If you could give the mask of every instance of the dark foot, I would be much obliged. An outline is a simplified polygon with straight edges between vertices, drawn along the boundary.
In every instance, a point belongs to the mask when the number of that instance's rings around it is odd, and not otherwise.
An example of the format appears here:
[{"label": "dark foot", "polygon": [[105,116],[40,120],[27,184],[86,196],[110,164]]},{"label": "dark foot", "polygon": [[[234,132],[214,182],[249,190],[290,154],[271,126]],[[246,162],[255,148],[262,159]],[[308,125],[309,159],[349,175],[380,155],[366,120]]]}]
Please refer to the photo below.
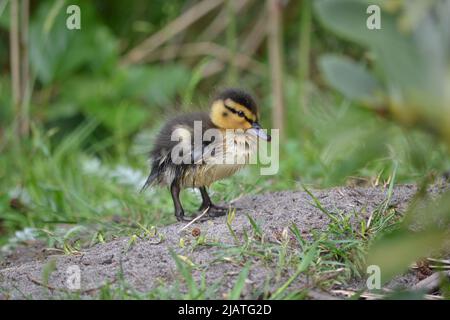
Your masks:
[{"label": "dark foot", "polygon": [[234,209],[232,207],[228,206],[221,206],[212,204],[211,206],[211,210],[214,211],[224,211],[228,212],[230,209]]},{"label": "dark foot", "polygon": [[205,214],[205,209],[201,210],[199,210],[195,216],[199,216],[203,214],[203,216],[196,221],[200,222],[204,222],[210,220],[210,219],[226,215],[228,212],[228,210],[213,210],[209,209]]},{"label": "dark foot", "polygon": [[190,216],[186,216],[182,215],[180,216],[176,216],[177,220],[181,222],[190,222],[200,216],[202,216],[195,221],[197,222],[204,222],[209,220],[213,217],[212,216],[211,217],[207,211],[205,214],[205,210],[203,210],[195,213]]},{"label": "dark foot", "polygon": [[227,215],[228,211],[227,209],[227,211],[223,210],[211,210],[213,211],[208,211],[207,215],[212,218],[223,216]]},{"label": "dark foot", "polygon": [[230,205],[226,206],[222,206],[214,205],[214,203],[211,207],[212,211],[225,211],[227,213],[231,210],[235,209],[236,210],[241,210],[241,208],[239,207],[234,206]]},{"label": "dark foot", "polygon": [[221,206],[213,204],[205,205],[207,204],[202,204],[199,209],[198,209],[200,213],[204,211],[205,209],[209,207],[209,208],[208,212],[215,211],[223,211],[227,212],[231,209],[240,209],[240,208],[228,206]]},{"label": "dark foot", "polygon": [[[226,206],[220,206],[212,204],[211,204],[207,212],[207,216],[213,218],[222,216],[227,215],[230,210],[234,209],[234,208]],[[204,206],[202,206],[199,211],[202,212],[206,209]]]},{"label": "dark foot", "polygon": [[225,207],[219,206],[213,205],[213,206],[209,208],[206,212],[204,211],[208,208],[202,207],[199,210],[199,211],[194,214],[190,216],[185,216],[183,211],[183,213],[182,214],[176,215],[177,220],[183,222],[189,222],[201,215],[203,214],[204,215],[195,222],[204,222],[209,220],[212,218],[214,218],[227,215],[230,209],[234,209],[232,208]]},{"label": "dark foot", "polygon": [[180,213],[175,213],[175,214],[177,221],[182,222],[188,222],[193,220],[194,218],[195,220],[196,215],[189,216],[185,216],[184,213],[185,212],[178,212]]},{"label": "dark foot", "polygon": [[[212,218],[226,215],[232,209],[233,209],[228,206],[222,206],[214,205],[211,200],[207,192],[206,186],[205,188],[204,186],[199,188],[202,198],[202,204],[199,209],[199,212],[202,213],[208,208],[209,208],[207,214],[210,218]],[[240,208],[235,208],[235,209],[239,209]]]}]

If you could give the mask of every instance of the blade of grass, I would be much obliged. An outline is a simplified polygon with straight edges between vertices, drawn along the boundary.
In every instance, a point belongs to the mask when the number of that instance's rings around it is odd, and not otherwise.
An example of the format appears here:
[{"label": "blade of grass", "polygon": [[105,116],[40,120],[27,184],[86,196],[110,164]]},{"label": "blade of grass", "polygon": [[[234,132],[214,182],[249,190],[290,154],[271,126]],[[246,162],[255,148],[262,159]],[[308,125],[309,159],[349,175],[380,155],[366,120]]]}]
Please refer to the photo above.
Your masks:
[{"label": "blade of grass", "polygon": [[245,280],[247,279],[249,272],[250,267],[250,263],[247,263],[241,271],[235,284],[229,294],[228,297],[229,300],[236,300],[240,299],[240,297],[245,285]]},{"label": "blade of grass", "polygon": [[261,228],[259,226],[252,217],[248,214],[246,214],[247,217],[255,233],[260,237],[262,237],[263,234]]},{"label": "blade of grass", "polygon": [[317,208],[325,214],[333,221],[337,223],[339,222],[339,219],[333,215],[324,208],[320,202],[312,193],[302,182],[301,185],[305,192],[310,196],[313,201],[316,208]]},{"label": "blade of grass", "polygon": [[316,255],[317,251],[317,246],[313,245],[304,256],[301,262],[300,262],[296,271],[281,287],[277,289],[273,295],[271,295],[270,299],[272,300],[280,298],[281,296],[299,275],[307,270],[309,266],[312,262]]},{"label": "blade of grass", "polygon": [[192,275],[191,268],[188,264],[181,259],[173,250],[169,250],[171,255],[174,260],[178,270],[182,276],[188,288],[190,298],[198,297],[200,293],[200,290],[198,289],[194,279]]},{"label": "blade of grass", "polygon": [[227,217],[227,221],[226,223],[227,227],[235,242],[238,246],[240,243],[240,242],[238,238],[231,225],[235,217],[236,210],[235,209],[231,209],[233,210],[230,210]]}]

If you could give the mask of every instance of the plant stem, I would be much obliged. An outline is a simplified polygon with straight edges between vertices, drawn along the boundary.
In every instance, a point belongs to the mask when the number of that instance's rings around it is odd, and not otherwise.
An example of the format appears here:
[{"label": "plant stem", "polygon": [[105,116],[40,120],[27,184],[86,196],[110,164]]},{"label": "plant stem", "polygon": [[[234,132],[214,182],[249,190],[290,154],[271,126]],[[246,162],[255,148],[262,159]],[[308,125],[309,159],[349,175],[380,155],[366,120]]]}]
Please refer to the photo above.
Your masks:
[{"label": "plant stem", "polygon": [[283,139],[284,134],[284,107],[283,84],[283,56],[282,33],[282,3],[278,0],[267,0],[267,7],[269,20],[268,29],[268,38],[269,60],[271,73],[272,91],[273,104],[272,113],[273,128],[280,129],[280,139]]},{"label": "plant stem", "polygon": [[311,31],[311,24],[312,20],[311,11],[311,0],[302,0],[302,4],[300,8],[300,23],[299,56],[299,102],[302,109],[303,114],[308,111],[308,94],[307,89],[309,77],[310,67],[310,53]]},{"label": "plant stem", "polygon": [[227,0],[226,7],[227,5],[227,14],[228,26],[226,32],[226,40],[227,46],[230,51],[229,61],[228,66],[227,81],[228,85],[236,85],[238,77],[237,67],[235,63],[235,59],[237,51],[237,31],[236,20],[235,15],[237,14],[235,5],[233,0]]},{"label": "plant stem", "polygon": [[20,58],[19,35],[19,9],[18,0],[11,0],[10,3],[10,65],[11,71],[12,93],[12,101],[15,112],[16,125],[16,129],[20,128],[19,127],[20,111],[20,99],[21,95],[20,84],[21,84],[20,77],[20,63],[19,56]]},{"label": "plant stem", "polygon": [[20,105],[20,114],[19,131],[21,136],[25,136],[28,135],[30,125],[29,122],[29,98],[31,93],[30,88],[29,55],[29,0],[21,0],[20,15],[21,19],[20,38],[20,62],[21,72]]}]

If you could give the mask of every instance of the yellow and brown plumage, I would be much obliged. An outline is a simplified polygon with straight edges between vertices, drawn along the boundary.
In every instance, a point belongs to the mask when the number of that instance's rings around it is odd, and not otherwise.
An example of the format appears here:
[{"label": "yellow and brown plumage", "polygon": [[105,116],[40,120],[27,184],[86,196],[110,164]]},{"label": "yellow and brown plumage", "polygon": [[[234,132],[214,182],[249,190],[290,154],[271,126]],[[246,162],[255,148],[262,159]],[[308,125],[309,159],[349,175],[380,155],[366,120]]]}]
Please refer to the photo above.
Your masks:
[{"label": "yellow and brown plumage", "polygon": [[[212,204],[207,192],[206,187],[215,181],[231,176],[244,166],[255,152],[258,137],[271,141],[270,137],[263,132],[258,122],[258,108],[252,97],[244,91],[236,89],[227,89],[218,95],[214,100],[211,106],[210,112],[195,112],[178,116],[171,119],[165,124],[157,136],[150,155],[151,161],[151,172],[143,188],[153,185],[169,186],[174,204],[176,219],[181,220],[187,220],[179,198],[180,190],[187,187],[199,188],[202,198],[201,212],[208,208],[208,215],[212,217],[226,214],[226,209]],[[219,135],[208,137],[212,132]],[[200,141],[196,140],[199,136],[204,138]]]}]

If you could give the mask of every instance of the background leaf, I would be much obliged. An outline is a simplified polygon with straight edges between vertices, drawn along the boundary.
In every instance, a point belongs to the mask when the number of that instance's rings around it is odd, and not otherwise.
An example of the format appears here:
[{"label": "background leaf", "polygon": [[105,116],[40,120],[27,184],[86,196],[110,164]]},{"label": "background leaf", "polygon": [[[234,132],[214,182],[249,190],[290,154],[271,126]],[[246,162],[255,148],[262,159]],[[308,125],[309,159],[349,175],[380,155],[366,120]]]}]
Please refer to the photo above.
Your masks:
[{"label": "background leaf", "polygon": [[376,98],[382,90],[378,82],[363,65],[354,62],[348,58],[336,55],[325,55],[320,58],[319,65],[321,71],[330,85],[350,99],[375,104],[377,99]]}]

